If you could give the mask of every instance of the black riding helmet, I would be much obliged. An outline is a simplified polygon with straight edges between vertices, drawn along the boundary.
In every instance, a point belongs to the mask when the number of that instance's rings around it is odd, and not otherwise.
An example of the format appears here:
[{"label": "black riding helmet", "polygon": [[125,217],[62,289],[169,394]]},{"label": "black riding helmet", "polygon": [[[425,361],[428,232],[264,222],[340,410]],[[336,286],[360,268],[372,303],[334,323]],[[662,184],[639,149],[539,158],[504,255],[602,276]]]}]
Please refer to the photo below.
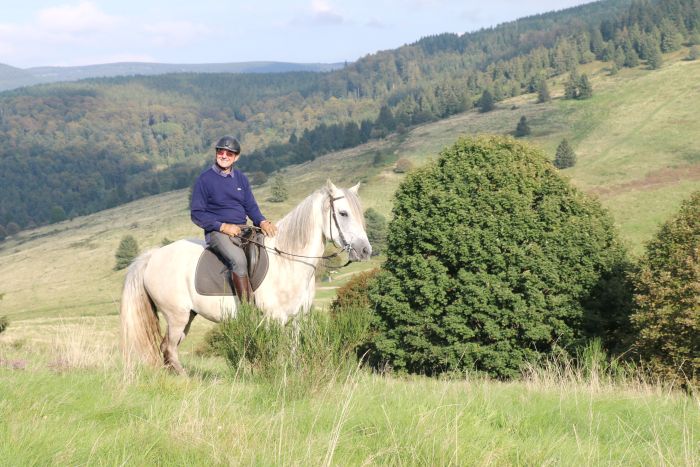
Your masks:
[{"label": "black riding helmet", "polygon": [[216,145],[216,150],[223,149],[230,150],[236,154],[240,154],[240,145],[239,141],[235,138],[231,136],[224,136],[219,139]]}]

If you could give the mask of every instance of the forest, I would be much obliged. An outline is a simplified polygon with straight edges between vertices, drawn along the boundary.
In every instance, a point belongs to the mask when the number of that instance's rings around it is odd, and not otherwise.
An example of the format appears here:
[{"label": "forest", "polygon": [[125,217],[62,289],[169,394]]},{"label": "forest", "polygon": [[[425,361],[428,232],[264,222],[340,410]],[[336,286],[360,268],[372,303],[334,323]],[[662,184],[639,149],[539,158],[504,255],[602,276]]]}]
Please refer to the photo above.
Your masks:
[{"label": "forest", "polygon": [[240,163],[243,170],[270,174],[290,164],[304,162],[331,151],[355,146],[374,138],[382,138],[421,123],[437,120],[472,109],[487,92],[496,103],[504,98],[539,91],[549,77],[576,73],[577,66],[596,60],[608,62],[612,72],[623,67],[645,66],[654,69],[660,53],[670,52],[684,45],[700,43],[700,0],[610,0],[530,17],[463,35],[448,33],[427,37],[397,49],[370,54],[332,73],[298,72],[259,74],[205,74],[191,73],[81,80],[69,83],[39,85],[0,93],[0,232],[13,232],[112,207],[144,196],[189,186],[198,172],[210,162],[211,143],[223,134],[231,134],[241,139],[245,156]]}]

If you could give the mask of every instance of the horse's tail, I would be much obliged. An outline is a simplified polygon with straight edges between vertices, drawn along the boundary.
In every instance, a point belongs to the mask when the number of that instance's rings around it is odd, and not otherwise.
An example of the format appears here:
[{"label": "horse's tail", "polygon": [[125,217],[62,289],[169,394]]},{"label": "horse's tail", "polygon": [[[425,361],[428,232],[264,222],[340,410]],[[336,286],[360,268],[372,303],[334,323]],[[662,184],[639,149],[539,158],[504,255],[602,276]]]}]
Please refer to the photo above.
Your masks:
[{"label": "horse's tail", "polygon": [[148,250],[135,259],[129,267],[125,280],[122,294],[120,314],[122,351],[127,365],[140,361],[155,366],[162,362],[159,346],[161,335],[157,313],[155,307],[144,286],[144,272],[152,253],[156,250]]}]

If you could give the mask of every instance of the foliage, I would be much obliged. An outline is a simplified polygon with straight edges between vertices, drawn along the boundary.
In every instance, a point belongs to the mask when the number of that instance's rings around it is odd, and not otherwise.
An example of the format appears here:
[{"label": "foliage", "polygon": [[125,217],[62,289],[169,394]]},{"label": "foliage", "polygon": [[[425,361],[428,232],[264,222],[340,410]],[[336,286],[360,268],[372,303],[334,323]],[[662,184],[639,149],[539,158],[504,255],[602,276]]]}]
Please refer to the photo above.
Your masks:
[{"label": "foliage", "polygon": [[136,239],[131,235],[125,235],[121,240],[115,254],[116,263],[115,270],[120,270],[128,267],[133,260],[139,255],[139,248]]},{"label": "foliage", "polygon": [[339,313],[346,309],[363,308],[368,308],[370,304],[368,293],[370,282],[376,277],[380,270],[377,267],[368,271],[361,272],[355,275],[343,286],[338,289],[330,308],[332,313]]},{"label": "foliage", "polygon": [[[472,33],[429,36],[394,50],[377,52],[330,73],[177,73],[155,76],[133,76],[34,86],[0,94],[0,187],[0,225],[14,222],[23,228],[90,213],[150,195],[189,186],[201,168],[204,157],[220,134],[235,134],[255,157],[245,157],[239,166],[247,172],[260,171],[268,174],[336,150],[347,148],[410,126],[439,119],[470,109],[487,90],[494,102],[531,90],[533,81],[565,74],[597,57],[630,67],[638,66],[639,58],[652,43],[664,50],[676,50],[682,39],[694,40],[700,30],[699,0],[674,0],[670,2],[634,2],[611,0],[526,18]],[[36,167],[56,175],[46,181]]]},{"label": "foliage", "polygon": [[631,319],[637,333],[635,346],[641,356],[655,372],[665,380],[687,381],[696,385],[700,384],[700,190],[683,203],[677,215],[662,226],[655,237],[647,246],[646,251],[634,276],[635,290],[635,309]]},{"label": "foliage", "polygon": [[537,87],[537,95],[538,93],[537,103],[545,103],[551,101],[551,97],[547,82],[545,79],[541,79]]},{"label": "foliage", "polygon": [[263,184],[267,182],[268,178],[267,174],[265,172],[259,171],[255,171],[250,174],[250,182],[252,186],[258,186]]},{"label": "foliage", "polygon": [[237,311],[235,318],[223,321],[207,335],[204,352],[222,356],[236,373],[261,381],[279,381],[283,376],[293,381],[291,385],[300,396],[338,377],[340,368],[350,369],[357,365],[356,350],[365,341],[369,322],[369,311],[356,307],[340,309],[334,314],[313,310],[306,314],[296,317],[293,322],[285,325],[265,317],[258,308],[244,304]]},{"label": "foliage", "polygon": [[9,319],[5,316],[0,316],[0,333],[4,332],[8,327],[9,325]]},{"label": "foliage", "polygon": [[366,226],[366,231],[368,239],[372,247],[372,257],[382,253],[386,249],[387,231],[387,222],[385,217],[378,211],[372,208],[368,208],[364,213],[364,218]]},{"label": "foliage", "polygon": [[573,149],[566,138],[564,138],[557,147],[554,162],[555,167],[559,169],[564,169],[572,167],[576,164],[576,155]]},{"label": "foliage", "polygon": [[617,297],[600,295],[599,286],[619,275],[626,255],[616,236],[611,219],[596,201],[592,201],[561,178],[539,150],[502,136],[458,140],[453,146],[445,149],[436,163],[411,173],[397,190],[389,231],[387,261],[371,287],[370,296],[375,308],[373,354],[374,364],[387,363],[397,370],[430,374],[453,371],[478,370],[500,377],[515,377],[524,363],[557,347],[576,346],[588,336],[606,335],[608,317],[620,320],[619,310],[613,309]]},{"label": "foliage", "polygon": [[687,60],[692,61],[697,60],[700,55],[700,51],[697,45],[692,45],[689,50],[688,57],[687,55]]},{"label": "foliage", "polygon": [[526,116],[522,116],[519,121],[516,127],[515,134],[516,137],[523,137],[531,134],[531,129],[527,121],[527,120]]},{"label": "foliage", "polygon": [[0,224],[0,241],[3,241],[8,235],[6,230],[5,227]]},{"label": "foliage", "polygon": [[663,58],[660,50],[655,46],[647,58],[647,63],[650,69],[658,69],[662,66],[663,62]]},{"label": "foliage", "polygon": [[18,224],[14,222],[11,222],[7,224],[6,228],[6,232],[8,236],[13,236],[20,232],[20,228]]},{"label": "foliage", "polygon": [[483,91],[481,96],[477,104],[479,108],[480,112],[484,113],[493,110],[495,107],[494,97],[488,89]]},{"label": "foliage", "polygon": [[282,175],[278,175],[274,177],[271,189],[271,196],[269,199],[269,201],[277,203],[283,202],[287,200],[289,196],[287,186],[283,176]]},{"label": "foliage", "polygon": [[393,170],[396,173],[406,173],[410,171],[413,167],[413,163],[408,159],[404,157],[400,157],[397,161]]},{"label": "foliage", "polygon": [[593,93],[593,88],[586,74],[577,75],[579,74],[573,70],[570,74],[569,78],[565,84],[565,92],[564,97],[567,99],[586,99],[592,97]]}]

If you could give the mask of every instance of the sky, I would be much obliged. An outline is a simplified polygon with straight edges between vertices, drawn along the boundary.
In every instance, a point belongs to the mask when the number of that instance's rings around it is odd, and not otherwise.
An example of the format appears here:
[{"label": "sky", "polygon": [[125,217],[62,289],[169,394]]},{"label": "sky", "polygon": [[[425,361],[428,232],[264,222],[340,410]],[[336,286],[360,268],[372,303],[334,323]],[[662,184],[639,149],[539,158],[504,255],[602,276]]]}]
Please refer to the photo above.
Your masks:
[{"label": "sky", "polygon": [[0,63],[22,68],[41,66],[73,66],[130,61],[169,63],[221,63],[255,61],[275,61],[305,63],[327,63],[350,62],[377,51],[396,48],[416,41],[424,36],[446,32],[459,33],[474,31],[526,16],[565,8],[589,2],[591,0],[492,0],[484,2],[457,0],[262,0],[231,1],[215,0],[16,0],[4,5],[0,17]]}]

